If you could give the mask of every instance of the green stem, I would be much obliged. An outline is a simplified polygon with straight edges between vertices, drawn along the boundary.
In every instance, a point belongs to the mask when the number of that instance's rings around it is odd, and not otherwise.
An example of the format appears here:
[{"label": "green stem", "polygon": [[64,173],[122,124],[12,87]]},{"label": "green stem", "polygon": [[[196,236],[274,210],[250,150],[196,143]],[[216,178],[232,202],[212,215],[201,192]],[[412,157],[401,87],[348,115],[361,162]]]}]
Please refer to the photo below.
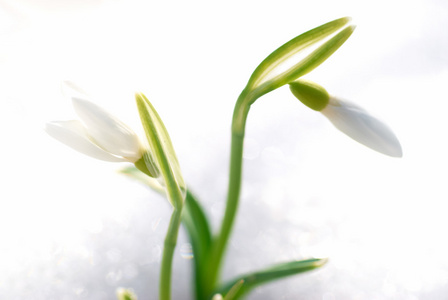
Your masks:
[{"label": "green stem", "polygon": [[171,281],[172,265],[174,253],[177,242],[178,234],[181,223],[184,198],[176,181],[167,160],[161,160],[161,171],[166,183],[166,190],[167,196],[173,205],[173,210],[164,243],[164,247],[162,257],[161,269],[159,286],[160,296],[160,300],[171,300]]},{"label": "green stem", "polygon": [[174,207],[170,221],[165,239],[161,265],[161,269],[159,286],[160,296],[160,300],[171,300],[171,278],[173,258],[178,236],[179,229],[181,224],[183,203],[183,197],[170,171],[165,178],[171,178],[167,183],[167,195],[171,200]]},{"label": "green stem", "polygon": [[243,152],[244,135],[247,116],[250,108],[251,98],[247,90],[243,90],[235,106],[232,124],[232,133],[231,146],[230,165],[228,189],[226,208],[219,234],[214,241],[208,268],[207,285],[205,285],[208,289],[207,293],[211,294],[216,286],[224,253],[232,230],[238,207],[241,187]]},{"label": "green stem", "polygon": [[164,247],[161,266],[160,283],[159,292],[160,290],[160,300],[171,300],[171,275],[173,258],[178,236],[179,229],[181,222],[181,209],[176,209],[176,207],[173,211],[164,243]]}]

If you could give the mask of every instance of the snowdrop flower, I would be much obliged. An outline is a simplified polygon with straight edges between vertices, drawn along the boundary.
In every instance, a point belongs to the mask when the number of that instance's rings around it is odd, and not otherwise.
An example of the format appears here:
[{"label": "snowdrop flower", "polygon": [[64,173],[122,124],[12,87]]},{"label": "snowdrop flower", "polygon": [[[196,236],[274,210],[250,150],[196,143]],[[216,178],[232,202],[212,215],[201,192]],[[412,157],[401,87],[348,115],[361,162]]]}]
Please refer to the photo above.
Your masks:
[{"label": "snowdrop flower", "polygon": [[118,288],[116,292],[116,293],[118,300],[137,300],[137,296],[136,295],[132,289]]},{"label": "snowdrop flower", "polygon": [[100,160],[115,162],[122,162],[126,161],[135,163],[143,157],[144,151],[138,137],[129,127],[102,108],[91,102],[85,99],[74,97],[72,99],[74,109],[81,120],[60,121],[56,121],[46,124],[45,130],[49,135],[72,148],[84,154]]},{"label": "snowdrop flower", "polygon": [[402,157],[402,152],[401,146],[397,138],[390,128],[360,107],[356,105],[331,96],[327,92],[324,88],[312,82],[303,80],[297,80],[289,84],[291,92],[303,103],[312,109],[321,112],[338,129],[356,141],[374,150],[389,156],[396,157]]}]

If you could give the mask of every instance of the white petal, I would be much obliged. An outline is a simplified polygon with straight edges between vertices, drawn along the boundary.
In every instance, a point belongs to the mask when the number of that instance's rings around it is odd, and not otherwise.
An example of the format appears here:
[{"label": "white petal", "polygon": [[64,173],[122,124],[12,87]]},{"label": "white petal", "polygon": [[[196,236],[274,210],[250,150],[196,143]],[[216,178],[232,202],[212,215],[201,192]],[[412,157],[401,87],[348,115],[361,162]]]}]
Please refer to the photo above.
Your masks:
[{"label": "white petal", "polygon": [[59,141],[76,150],[84,154],[100,160],[115,162],[127,161],[123,158],[114,156],[95,145],[89,138],[85,128],[81,122],[76,120],[71,121],[59,121],[48,123],[46,124],[45,131],[51,136]]},{"label": "white petal", "polygon": [[73,98],[73,104],[76,112],[86,127],[90,136],[98,146],[115,155],[125,157],[131,160],[138,160],[141,156],[141,148],[139,140],[137,136],[130,128],[106,111],[90,101],[78,98]]},{"label": "white petal", "polygon": [[356,105],[333,98],[331,98],[329,104],[320,112],[323,114],[332,122],[335,127],[353,139],[366,146],[381,153],[394,157],[402,157],[402,151],[401,146],[397,138],[390,128],[380,121],[369,114],[364,110]]}]

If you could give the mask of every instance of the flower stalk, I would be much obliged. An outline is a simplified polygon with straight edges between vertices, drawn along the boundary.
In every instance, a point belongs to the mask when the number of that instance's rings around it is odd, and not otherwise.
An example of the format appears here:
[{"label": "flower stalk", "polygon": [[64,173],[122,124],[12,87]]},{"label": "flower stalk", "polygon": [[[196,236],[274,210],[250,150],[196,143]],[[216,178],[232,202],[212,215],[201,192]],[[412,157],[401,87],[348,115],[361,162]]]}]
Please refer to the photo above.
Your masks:
[{"label": "flower stalk", "polygon": [[[224,254],[233,226],[238,208],[241,188],[244,137],[246,121],[252,104],[262,96],[293,81],[316,68],[336,51],[348,38],[354,30],[354,26],[346,26],[351,18],[341,18],[325,24],[298,36],[277,49],[272,53],[256,68],[238,99],[235,106],[232,120],[230,166],[226,207],[219,234],[214,241],[207,271],[207,285],[211,292],[216,287]],[[294,55],[307,48],[321,42],[313,52],[298,62],[290,62],[290,67],[277,75],[278,67],[287,61],[293,59]]]}]

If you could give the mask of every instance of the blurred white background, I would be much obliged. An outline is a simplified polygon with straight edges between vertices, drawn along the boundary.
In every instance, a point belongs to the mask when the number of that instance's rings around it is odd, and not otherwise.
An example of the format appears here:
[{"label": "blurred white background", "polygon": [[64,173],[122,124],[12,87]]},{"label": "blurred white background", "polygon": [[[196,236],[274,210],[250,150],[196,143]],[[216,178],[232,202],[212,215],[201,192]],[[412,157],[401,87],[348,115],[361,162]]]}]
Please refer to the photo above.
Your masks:
[{"label": "blurred white background", "polygon": [[[445,91],[448,80],[448,2],[440,0],[400,1],[381,0],[370,3],[358,1],[214,1],[64,0],[0,0],[0,123],[2,164],[0,198],[0,299],[111,299],[118,286],[133,287],[142,299],[156,299],[161,246],[170,211],[168,203],[145,188],[117,174],[118,164],[100,162],[75,152],[47,136],[42,129],[46,121],[74,118],[70,101],[61,95],[60,82],[70,79],[94,96],[98,103],[138,129],[139,122],[133,97],[134,91],[143,91],[156,107],[170,132],[187,182],[202,201],[216,229],[221,218],[226,189],[230,124],[234,103],[255,67],[273,50],[298,34],[335,18],[351,16],[358,29],[339,51],[307,77],[323,85],[330,93],[357,103],[377,115],[393,128],[402,143],[404,154],[402,160],[385,157],[352,141],[332,127],[329,122],[294,99],[286,87],[268,94],[254,105],[248,120],[242,202],[227,261],[224,279],[277,262],[313,256],[330,256],[330,263],[319,271],[294,277],[257,289],[249,299],[377,300],[382,299],[431,300],[448,298],[448,251],[446,205],[448,194],[446,187],[448,107]],[[190,262],[182,252],[188,242],[182,233],[175,263],[175,294],[178,299],[188,299]]]}]

